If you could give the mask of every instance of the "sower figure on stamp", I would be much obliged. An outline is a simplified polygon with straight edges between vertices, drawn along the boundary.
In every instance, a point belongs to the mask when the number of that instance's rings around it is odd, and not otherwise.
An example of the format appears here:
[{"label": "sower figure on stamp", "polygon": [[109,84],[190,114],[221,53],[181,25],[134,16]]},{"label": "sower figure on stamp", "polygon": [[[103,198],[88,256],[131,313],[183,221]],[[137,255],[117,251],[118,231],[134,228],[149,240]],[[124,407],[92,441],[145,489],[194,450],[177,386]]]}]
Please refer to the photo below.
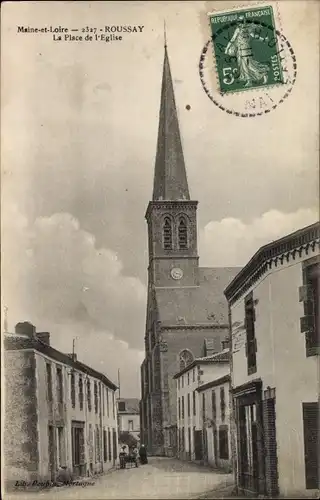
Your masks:
[{"label": "sower figure on stamp", "polygon": [[261,41],[267,41],[268,37],[263,38],[258,35],[256,31],[256,27],[247,24],[243,16],[239,18],[239,24],[236,28],[232,37],[225,50],[225,54],[231,56],[236,56],[239,70],[239,80],[246,82],[244,87],[249,87],[252,85],[252,81],[259,81],[263,79],[263,84],[267,83],[268,78],[269,66],[268,64],[264,64],[254,59],[251,43],[251,38]]}]

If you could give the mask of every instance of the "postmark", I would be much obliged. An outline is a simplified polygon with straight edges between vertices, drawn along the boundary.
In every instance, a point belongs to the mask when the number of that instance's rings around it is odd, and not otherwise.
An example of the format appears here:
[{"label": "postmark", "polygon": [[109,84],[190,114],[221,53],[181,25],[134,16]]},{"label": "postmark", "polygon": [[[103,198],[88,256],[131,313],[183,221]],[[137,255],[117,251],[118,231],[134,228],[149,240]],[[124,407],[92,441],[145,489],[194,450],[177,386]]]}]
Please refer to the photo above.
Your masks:
[{"label": "postmark", "polygon": [[212,102],[222,111],[244,118],[264,115],[274,110],[290,96],[297,77],[297,63],[294,51],[289,41],[282,31],[281,24],[275,22],[274,10],[271,5],[261,7],[236,9],[225,12],[217,12],[208,14],[211,37],[202,49],[199,64],[199,75],[204,90]]}]

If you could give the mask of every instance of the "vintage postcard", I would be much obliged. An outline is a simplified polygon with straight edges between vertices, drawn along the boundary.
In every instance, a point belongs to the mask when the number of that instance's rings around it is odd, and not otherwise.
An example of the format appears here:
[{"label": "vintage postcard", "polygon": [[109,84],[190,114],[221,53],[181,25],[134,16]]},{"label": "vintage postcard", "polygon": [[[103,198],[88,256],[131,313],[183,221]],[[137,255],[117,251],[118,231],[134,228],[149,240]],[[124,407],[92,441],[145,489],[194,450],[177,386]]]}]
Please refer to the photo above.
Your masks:
[{"label": "vintage postcard", "polygon": [[6,499],[112,499],[289,498],[319,498],[319,292],[320,288],[319,159],[319,2],[315,0],[239,0],[201,1],[46,1],[3,2],[1,21],[1,278],[2,496]]}]

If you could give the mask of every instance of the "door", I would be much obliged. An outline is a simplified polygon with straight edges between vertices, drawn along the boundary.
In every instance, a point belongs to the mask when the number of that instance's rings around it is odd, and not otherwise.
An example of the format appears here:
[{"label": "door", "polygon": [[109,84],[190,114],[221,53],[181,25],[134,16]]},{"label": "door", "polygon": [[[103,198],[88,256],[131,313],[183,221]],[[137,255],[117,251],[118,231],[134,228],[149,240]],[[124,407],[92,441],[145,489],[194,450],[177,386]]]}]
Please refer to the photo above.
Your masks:
[{"label": "door", "polygon": [[202,431],[200,430],[195,430],[194,428],[194,443],[195,455],[195,459],[198,461],[203,460],[202,440]]},{"label": "door", "polygon": [[51,425],[50,424],[48,427],[48,448],[49,462],[49,466],[50,476],[52,481],[55,481],[56,477],[57,464],[56,455],[55,428]]},{"label": "door", "polygon": [[213,429],[213,452],[214,464],[217,465],[218,455],[218,439],[216,426],[214,426]]},{"label": "door", "polygon": [[304,436],[305,464],[305,473],[306,489],[319,489],[319,421],[319,407],[318,403],[314,402],[312,403],[303,403],[303,414]]},{"label": "door", "polygon": [[116,431],[117,430],[113,429],[113,462],[114,460],[114,463],[117,458],[117,436]]},{"label": "door", "polygon": [[71,437],[72,453],[73,473],[75,477],[84,476],[86,473],[85,455],[84,436],[84,422],[72,421],[71,426]]},{"label": "door", "polygon": [[188,452],[188,457],[190,461],[192,460],[192,456],[191,441],[191,429],[189,426],[188,431],[188,447],[189,445]]}]

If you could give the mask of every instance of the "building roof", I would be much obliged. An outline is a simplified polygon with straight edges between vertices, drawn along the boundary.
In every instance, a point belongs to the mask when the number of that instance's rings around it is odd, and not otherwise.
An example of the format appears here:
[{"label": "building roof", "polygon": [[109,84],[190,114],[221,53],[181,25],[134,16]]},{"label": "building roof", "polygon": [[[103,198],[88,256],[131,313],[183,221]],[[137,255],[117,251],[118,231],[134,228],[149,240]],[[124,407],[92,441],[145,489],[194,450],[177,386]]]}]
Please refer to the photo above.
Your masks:
[{"label": "building roof", "polygon": [[58,362],[68,365],[73,368],[97,379],[113,390],[117,390],[117,386],[104,375],[83,363],[77,360],[73,360],[70,356],[59,351],[39,339],[23,336],[13,335],[12,337],[7,334],[4,340],[4,349],[8,351],[13,350],[33,349],[38,352],[41,353]]},{"label": "building roof", "polygon": [[171,325],[179,325],[183,326],[188,325],[211,325],[228,327],[228,311],[227,302],[223,293],[225,288],[236,275],[241,268],[236,267],[230,268],[218,267],[220,268],[199,268],[199,286],[178,288],[155,288],[157,307],[161,326]]},{"label": "building roof", "polygon": [[158,135],[154,182],[153,195],[153,201],[160,200],[190,200],[186,171],[185,166],[175,99],[167,48],[165,46],[162,83]]},{"label": "building roof", "polygon": [[179,378],[182,375],[187,372],[191,369],[198,365],[206,364],[225,363],[229,363],[230,361],[230,350],[229,348],[217,353],[216,353],[210,356],[195,358],[194,361],[175,374],[173,377],[175,379]]},{"label": "building roof", "polygon": [[258,279],[271,267],[274,262],[277,266],[278,260],[282,264],[285,256],[288,262],[290,257],[294,257],[296,253],[304,249],[308,250],[309,247],[314,248],[320,241],[320,225],[319,222],[307,226],[281,238],[261,247],[253,256],[246,265],[227,286],[224,293],[228,301],[235,300],[239,297]]},{"label": "building roof", "polygon": [[196,391],[201,392],[207,389],[218,386],[227,382],[230,382],[231,378],[229,374],[228,374],[216,379],[211,381],[196,388]]},{"label": "building roof", "polygon": [[119,403],[118,406],[118,410],[119,414],[140,414],[140,400],[137,398],[118,398],[117,403],[121,402],[125,402],[125,410],[119,410]]}]

